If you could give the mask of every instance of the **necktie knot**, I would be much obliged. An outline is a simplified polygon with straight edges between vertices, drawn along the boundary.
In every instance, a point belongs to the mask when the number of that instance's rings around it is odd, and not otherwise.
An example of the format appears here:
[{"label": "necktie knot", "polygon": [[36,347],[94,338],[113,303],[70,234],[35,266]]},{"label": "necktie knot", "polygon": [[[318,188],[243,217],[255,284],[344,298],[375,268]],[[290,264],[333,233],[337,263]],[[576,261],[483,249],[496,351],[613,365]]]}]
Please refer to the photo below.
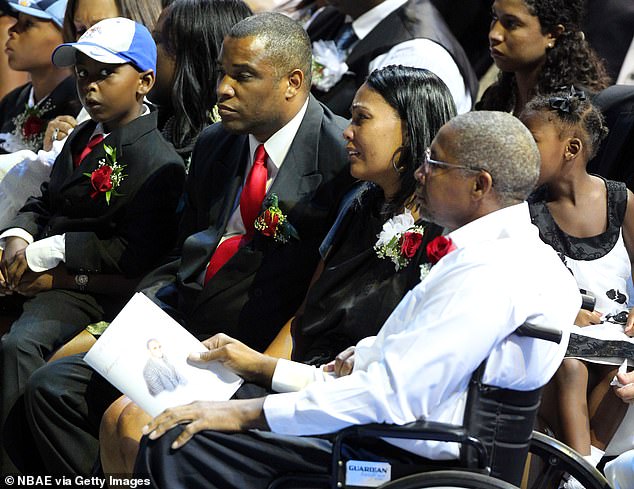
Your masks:
[{"label": "necktie knot", "polygon": [[257,146],[254,157],[254,165],[264,165],[266,164],[266,160],[268,156],[264,147],[264,144],[261,144]]}]

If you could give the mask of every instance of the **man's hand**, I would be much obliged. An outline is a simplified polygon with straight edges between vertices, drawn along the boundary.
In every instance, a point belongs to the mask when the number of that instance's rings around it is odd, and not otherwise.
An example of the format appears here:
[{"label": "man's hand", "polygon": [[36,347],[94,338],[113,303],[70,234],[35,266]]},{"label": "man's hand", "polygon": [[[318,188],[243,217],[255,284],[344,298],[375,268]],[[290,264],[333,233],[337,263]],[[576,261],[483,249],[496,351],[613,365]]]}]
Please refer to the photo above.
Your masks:
[{"label": "man's hand", "polygon": [[62,115],[55,118],[48,123],[43,140],[43,149],[46,151],[50,151],[53,145],[53,141],[57,140],[61,140],[67,137],[68,135],[77,124],[76,118],[68,115]]},{"label": "man's hand", "polygon": [[191,361],[197,363],[207,363],[216,361],[245,379],[259,384],[265,387],[270,387],[273,374],[277,363],[277,359],[260,353],[250,348],[239,341],[224,334],[220,333],[202,342],[208,349],[208,351],[191,353],[188,358]]},{"label": "man's hand", "polygon": [[355,346],[351,346],[336,356],[334,361],[329,363],[324,366],[324,371],[329,372],[334,372],[337,377],[340,377],[348,375],[352,372],[354,365]]},{"label": "man's hand", "polygon": [[40,292],[53,289],[55,276],[54,275],[55,269],[39,273],[28,271],[24,273],[18,286],[14,288],[14,291],[25,296],[33,296]]},{"label": "man's hand", "polygon": [[244,400],[234,400],[222,402],[204,401],[197,401],[186,405],[168,409],[159,415],[143,428],[143,433],[153,440],[158,438],[179,424],[185,424],[183,431],[170,446],[174,449],[180,448],[192,438],[198,432],[204,430],[211,430],[229,432],[239,432],[251,429],[269,430],[263,411],[264,398]]},{"label": "man's hand", "polygon": [[625,402],[631,403],[634,402],[634,371],[627,373],[617,373],[617,379],[623,387],[615,387],[614,390],[615,394]]},{"label": "man's hand", "polygon": [[578,313],[576,318],[574,324],[582,327],[601,323],[602,312],[596,311],[588,311],[582,308]]}]

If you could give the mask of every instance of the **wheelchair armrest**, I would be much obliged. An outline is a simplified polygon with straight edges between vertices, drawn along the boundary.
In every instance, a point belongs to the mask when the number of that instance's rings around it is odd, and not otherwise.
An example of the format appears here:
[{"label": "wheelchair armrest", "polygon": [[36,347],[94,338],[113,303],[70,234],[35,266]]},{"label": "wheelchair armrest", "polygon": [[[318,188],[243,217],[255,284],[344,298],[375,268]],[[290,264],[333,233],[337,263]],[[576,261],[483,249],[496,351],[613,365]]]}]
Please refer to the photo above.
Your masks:
[{"label": "wheelchair armrest", "polygon": [[562,338],[562,331],[558,329],[552,329],[526,322],[515,330],[515,333],[521,336],[526,336],[549,341],[556,343],[560,343]]},{"label": "wheelchair armrest", "polygon": [[468,434],[462,426],[420,420],[403,425],[384,424],[376,423],[351,426],[338,432],[333,445],[333,469],[338,464],[341,458],[341,448],[344,441],[350,438],[391,438],[453,442],[472,446],[476,450],[479,468],[489,472],[487,449],[480,440]]}]

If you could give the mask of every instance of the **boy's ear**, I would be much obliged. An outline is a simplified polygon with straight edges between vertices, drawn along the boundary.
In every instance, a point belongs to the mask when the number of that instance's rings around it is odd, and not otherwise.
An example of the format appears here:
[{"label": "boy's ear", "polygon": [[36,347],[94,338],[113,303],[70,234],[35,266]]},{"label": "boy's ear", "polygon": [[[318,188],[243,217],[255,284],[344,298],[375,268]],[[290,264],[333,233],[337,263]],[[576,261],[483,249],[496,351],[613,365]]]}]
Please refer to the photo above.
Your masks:
[{"label": "boy's ear", "polygon": [[574,137],[569,139],[566,145],[564,154],[567,161],[569,161],[574,159],[582,152],[583,148],[583,142],[578,138]]},{"label": "boy's ear", "polygon": [[149,92],[153,86],[155,82],[155,76],[153,70],[150,69],[139,73],[139,83],[137,93],[142,97],[146,96]]}]

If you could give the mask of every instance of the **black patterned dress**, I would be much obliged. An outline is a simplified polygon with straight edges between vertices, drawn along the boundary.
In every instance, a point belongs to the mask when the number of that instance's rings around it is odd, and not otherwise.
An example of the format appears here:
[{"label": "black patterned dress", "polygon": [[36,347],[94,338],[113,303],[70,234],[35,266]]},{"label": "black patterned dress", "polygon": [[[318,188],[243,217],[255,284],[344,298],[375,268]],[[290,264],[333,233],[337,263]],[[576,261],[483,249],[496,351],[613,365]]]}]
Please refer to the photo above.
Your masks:
[{"label": "black patterned dress", "polygon": [[539,229],[542,240],[553,247],[558,253],[564,263],[574,276],[580,288],[596,298],[595,310],[602,312],[602,324],[582,327],[573,326],[567,356],[580,358],[598,363],[619,364],[626,358],[634,359],[634,341],[622,331],[627,318],[628,308],[627,282],[630,277],[631,269],[629,257],[623,241],[622,228],[627,202],[627,190],[625,184],[604,179],[607,191],[607,210],[608,225],[606,231],[596,236],[580,238],[569,235],[562,231],[554,220],[547,207],[543,191],[537,190],[529,199],[529,207],[533,222]]},{"label": "black patterned dress", "polygon": [[326,265],[320,277],[309,289],[304,310],[297,315],[292,327],[293,343],[292,360],[315,365],[319,365],[334,359],[335,355],[366,337],[376,335],[385,321],[407,292],[420,282],[420,265],[427,262],[425,247],[430,240],[441,234],[442,228],[430,223],[424,224],[423,240],[416,254],[406,266],[397,271],[393,262],[389,259],[378,257],[374,246],[387,218],[380,213],[383,202],[382,193],[371,190],[366,184],[349,196],[349,206],[343,206],[336,222],[320,249]]}]

